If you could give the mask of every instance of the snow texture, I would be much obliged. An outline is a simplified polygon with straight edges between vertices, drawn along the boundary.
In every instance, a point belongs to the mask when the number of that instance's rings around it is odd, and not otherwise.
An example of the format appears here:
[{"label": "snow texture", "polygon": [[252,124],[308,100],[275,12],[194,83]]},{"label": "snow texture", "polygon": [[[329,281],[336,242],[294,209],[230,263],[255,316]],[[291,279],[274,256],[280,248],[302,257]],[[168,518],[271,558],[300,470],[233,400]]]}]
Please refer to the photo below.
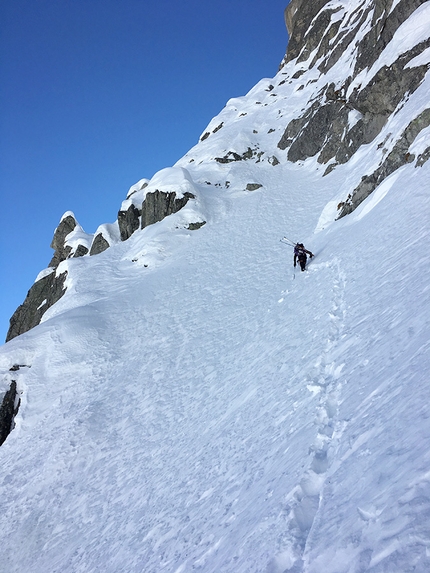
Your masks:
[{"label": "snow texture", "polygon": [[[428,382],[430,370],[430,161],[417,168],[412,162],[393,173],[349,216],[334,222],[338,202],[380,161],[379,139],[391,140],[428,103],[428,77],[374,142],[325,177],[315,159],[290,164],[276,146],[286,122],[327,82],[327,76],[299,90],[291,77],[297,69],[291,61],[275,78],[262,80],[247,96],[231,100],[205,131],[210,133],[171,168],[130,188],[127,201],[139,200],[152,189],[196,194],[197,203],[119,241],[116,223],[98,228],[113,246],[98,255],[67,259],[56,272],[68,271],[65,295],[44,314],[43,323],[0,348],[1,391],[16,380],[21,403],[13,431],[0,449],[0,525],[2,533],[0,568],[1,573],[191,573],[398,573],[430,571],[430,420]],[[285,235],[315,253],[304,273],[292,266],[293,249],[279,240]],[[224,163],[217,160],[232,151],[242,156],[250,147],[253,157]],[[196,232],[185,229],[195,214],[208,222]],[[337,67],[352,65],[349,52]],[[252,192],[246,190],[249,183],[262,185]]]}]

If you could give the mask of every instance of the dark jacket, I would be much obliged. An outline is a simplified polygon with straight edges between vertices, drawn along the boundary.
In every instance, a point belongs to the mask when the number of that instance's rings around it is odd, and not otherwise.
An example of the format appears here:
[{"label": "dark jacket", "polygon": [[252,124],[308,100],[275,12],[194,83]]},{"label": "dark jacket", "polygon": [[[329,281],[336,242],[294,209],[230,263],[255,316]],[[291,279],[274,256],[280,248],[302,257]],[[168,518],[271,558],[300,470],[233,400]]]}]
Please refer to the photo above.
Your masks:
[{"label": "dark jacket", "polygon": [[312,258],[313,257],[313,253],[304,248],[305,247],[301,244],[296,244],[294,248],[294,266],[296,266],[296,262],[297,260],[306,262],[307,258],[307,254],[308,255]]}]

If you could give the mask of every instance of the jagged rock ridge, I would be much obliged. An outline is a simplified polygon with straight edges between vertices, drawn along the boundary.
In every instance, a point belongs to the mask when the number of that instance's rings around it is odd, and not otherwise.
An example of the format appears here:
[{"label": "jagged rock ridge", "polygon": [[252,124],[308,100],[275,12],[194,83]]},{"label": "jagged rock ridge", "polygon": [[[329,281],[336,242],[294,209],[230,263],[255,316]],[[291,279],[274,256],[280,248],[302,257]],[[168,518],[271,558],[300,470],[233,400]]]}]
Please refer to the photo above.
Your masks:
[{"label": "jagged rock ridge", "polygon": [[[278,144],[279,149],[286,150],[289,161],[298,162],[317,155],[318,163],[328,164],[325,175],[340,164],[346,163],[361,146],[375,141],[387,123],[404,105],[422,83],[430,66],[426,58],[421,65],[409,65],[430,47],[429,37],[399,54],[385,65],[375,65],[402,25],[413,15],[419,21],[418,9],[426,0],[402,0],[396,3],[391,0],[375,0],[344,6],[339,2],[293,0],[286,9],[286,21],[291,37],[283,65],[293,61],[298,64],[306,61],[307,67],[296,74],[305,83],[305,73],[316,69],[323,76],[327,76],[327,83],[316,96],[312,95],[303,114],[289,122]],[[410,120],[409,124],[393,136],[392,148],[387,158],[382,156],[378,167],[373,173],[365,175],[360,183],[340,205],[338,217],[342,217],[351,212],[391,173],[403,165],[416,159],[408,150],[419,133],[430,125],[428,109]],[[355,63],[347,69],[341,66],[340,59],[346,55]],[[417,166],[421,166],[428,156],[430,147],[418,158]]]}]

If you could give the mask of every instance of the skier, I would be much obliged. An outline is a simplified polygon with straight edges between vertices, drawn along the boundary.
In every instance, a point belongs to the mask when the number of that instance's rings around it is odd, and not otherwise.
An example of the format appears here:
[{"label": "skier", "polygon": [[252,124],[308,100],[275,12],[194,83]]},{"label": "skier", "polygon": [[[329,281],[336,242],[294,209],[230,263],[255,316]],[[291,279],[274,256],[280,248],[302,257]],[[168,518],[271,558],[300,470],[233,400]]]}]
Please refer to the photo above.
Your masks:
[{"label": "skier", "polygon": [[307,255],[309,255],[311,259],[314,256],[313,253],[305,249],[303,244],[301,243],[297,243],[294,248],[294,267],[296,267],[296,262],[298,259],[301,269],[301,271],[304,271],[306,266],[307,259]]}]

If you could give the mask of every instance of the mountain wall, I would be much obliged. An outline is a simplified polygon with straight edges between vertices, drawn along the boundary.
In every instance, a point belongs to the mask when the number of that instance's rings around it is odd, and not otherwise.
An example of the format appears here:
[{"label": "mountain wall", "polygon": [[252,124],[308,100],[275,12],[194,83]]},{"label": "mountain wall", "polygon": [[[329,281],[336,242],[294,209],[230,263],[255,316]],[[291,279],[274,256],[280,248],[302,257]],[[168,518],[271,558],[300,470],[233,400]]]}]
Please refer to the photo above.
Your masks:
[{"label": "mountain wall", "polygon": [[[426,4],[426,0],[376,0],[369,2],[342,3],[325,1],[309,2],[297,0],[290,3],[286,10],[286,21],[291,36],[284,64],[292,61],[305,64],[294,76],[302,83],[297,89],[303,89],[312,78],[314,68],[326,79],[318,92],[309,98],[303,112],[289,122],[278,145],[281,150],[287,151],[288,159],[295,162],[317,155],[318,162],[326,166],[325,175],[340,164],[348,162],[361,146],[372,143],[380,136],[383,129],[408,103],[412,95],[423,82],[429,68],[427,53],[430,48],[430,41],[420,16],[420,7]],[[359,184],[349,192],[339,208],[338,217],[351,213],[387,176],[406,163],[413,161],[418,168],[430,157],[430,145],[417,155],[409,151],[411,144],[430,123],[430,110],[426,108],[409,114],[409,122],[383,138],[378,147],[378,164],[372,173],[365,174]],[[423,33],[414,34],[420,27]]]}]

